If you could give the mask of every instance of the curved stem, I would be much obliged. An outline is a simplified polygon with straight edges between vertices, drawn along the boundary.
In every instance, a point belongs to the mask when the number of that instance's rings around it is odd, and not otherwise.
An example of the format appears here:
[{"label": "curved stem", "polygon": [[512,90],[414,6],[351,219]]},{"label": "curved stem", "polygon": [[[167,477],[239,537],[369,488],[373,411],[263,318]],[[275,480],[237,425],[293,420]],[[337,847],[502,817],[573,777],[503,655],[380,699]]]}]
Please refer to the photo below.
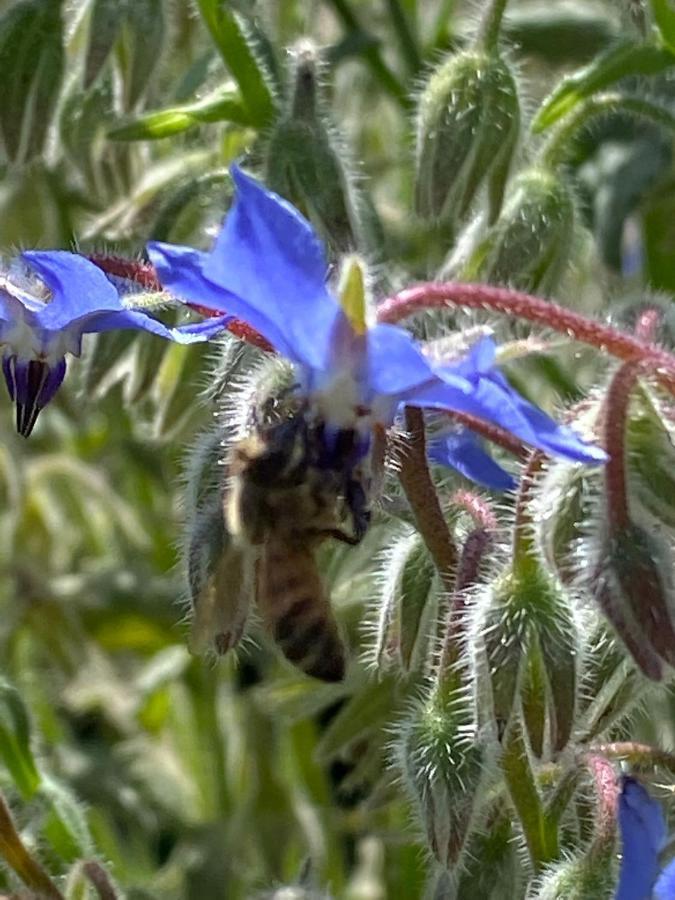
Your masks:
[{"label": "curved stem", "polygon": [[566,162],[573,148],[576,137],[580,129],[595,118],[615,112],[626,112],[659,125],[675,133],[675,116],[666,109],[637,97],[627,96],[618,92],[599,94],[590,98],[562,122],[542,149],[540,156],[540,161],[553,169]]},{"label": "curved stem", "polygon": [[454,576],[457,564],[457,548],[441,509],[436,490],[430,475],[427,461],[425,431],[423,413],[418,409],[406,406],[405,413],[406,428],[409,435],[409,442],[401,457],[399,478],[414,515],[417,527],[437,568],[445,588],[449,590],[454,590]]},{"label": "curved stem", "polygon": [[513,534],[513,550],[512,554],[514,570],[522,571],[538,564],[534,552],[534,535],[532,515],[529,506],[532,496],[532,490],[537,474],[542,468],[546,455],[540,451],[534,450],[531,455],[521,478],[515,509],[515,516]]},{"label": "curved stem", "polygon": [[614,534],[627,528],[630,524],[630,520],[627,490],[625,441],[629,406],[633,389],[641,368],[640,363],[625,363],[615,374],[609,386],[605,400],[604,447],[609,457],[604,469],[607,517],[610,533]]},{"label": "curved stem", "polygon": [[456,306],[502,313],[543,326],[609,353],[627,362],[643,362],[666,389],[675,395],[675,357],[660,348],[586,317],[553,302],[522,292],[490,285],[455,282],[429,282],[406,289],[384,301],[378,308],[379,322],[396,323],[409,316],[429,309]]},{"label": "curved stem", "polygon": [[465,426],[506,451],[521,459],[527,458],[529,451],[520,440],[501,427],[493,424],[470,414],[456,411],[448,412],[449,417]]},{"label": "curved stem", "polygon": [[508,0],[492,0],[487,10],[484,15],[480,25],[477,43],[481,45],[487,50],[493,50],[497,48],[499,41],[503,16],[508,2]]},{"label": "curved stem", "polygon": [[[163,289],[152,264],[141,260],[129,260],[118,256],[100,255],[89,255],[89,260],[99,267],[106,274],[131,281],[148,291],[160,293]],[[273,347],[266,339],[250,326],[241,320],[233,319],[225,328],[235,336],[265,351],[273,351]],[[222,311],[218,311],[187,302],[185,306],[206,317],[222,315]]]},{"label": "curved stem", "polygon": [[584,760],[593,778],[597,800],[595,818],[595,832],[591,848],[591,854],[597,857],[613,852],[617,823],[617,809],[619,793],[619,787],[614,766],[607,760],[605,756],[595,752],[585,754]]}]

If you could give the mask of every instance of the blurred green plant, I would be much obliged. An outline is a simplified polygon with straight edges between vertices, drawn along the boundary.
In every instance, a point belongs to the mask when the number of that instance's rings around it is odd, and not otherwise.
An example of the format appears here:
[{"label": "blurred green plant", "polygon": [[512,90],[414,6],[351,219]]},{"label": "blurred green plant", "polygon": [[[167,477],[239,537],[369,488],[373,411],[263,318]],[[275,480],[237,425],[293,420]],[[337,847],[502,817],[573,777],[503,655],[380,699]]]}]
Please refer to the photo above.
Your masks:
[{"label": "blurred green plant", "polygon": [[[240,157],[311,219],[336,262],[347,249],[366,255],[373,291],[381,297],[416,280],[455,277],[543,293],[563,304],[505,305],[497,292],[461,293],[406,309],[412,329],[431,342],[453,332],[496,331],[509,380],[544,407],[572,398],[571,418],[590,435],[603,436],[616,464],[604,473],[556,461],[522,463],[523,448],[492,432],[501,462],[527,476],[519,500],[466,489],[459,476],[431,470],[437,515],[452,529],[457,575],[437,565],[447,550],[425,532],[412,462],[425,452],[414,418],[388,447],[377,520],[359,548],[322,548],[321,565],[353,657],[347,679],[337,686],[315,682],[287,666],[255,629],[237,657],[214,664],[189,655],[182,618],[200,579],[183,584],[181,522],[214,536],[207,500],[220,490],[220,415],[234,403],[233,388],[261,355],[226,336],[218,347],[184,348],[121,333],[93,337],[27,445],[11,432],[9,402],[0,411],[0,581],[2,592],[0,711],[0,891],[12,897],[244,899],[255,897],[611,898],[616,874],[616,812],[601,785],[623,763],[671,791],[675,772],[672,683],[673,369],[665,354],[656,368],[633,368],[635,341],[673,349],[675,178],[673,160],[675,12],[669,0],[646,3],[516,0],[488,3],[481,22],[464,2],[405,0],[281,0],[274,4],[211,0],[166,4],[153,0],[8,0],[0,5],[0,244],[6,249],[43,246],[135,260],[148,237],[207,246],[232,200],[228,164]],[[612,344],[612,332],[583,325],[582,313],[615,321],[631,336]],[[183,460],[202,453],[205,482],[186,488]],[[625,361],[619,370],[589,343]]]}]

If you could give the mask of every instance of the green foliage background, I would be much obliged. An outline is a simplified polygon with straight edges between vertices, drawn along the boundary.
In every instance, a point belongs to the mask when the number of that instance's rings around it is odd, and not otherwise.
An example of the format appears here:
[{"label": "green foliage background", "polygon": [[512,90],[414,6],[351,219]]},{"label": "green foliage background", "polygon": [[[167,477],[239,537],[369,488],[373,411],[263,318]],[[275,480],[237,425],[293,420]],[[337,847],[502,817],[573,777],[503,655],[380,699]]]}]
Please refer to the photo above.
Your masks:
[{"label": "green foliage background", "polygon": [[[9,400],[0,408],[0,780],[27,843],[58,878],[78,859],[99,857],[128,897],[191,900],[249,898],[301,883],[350,900],[421,897],[430,882],[424,840],[386,758],[386,748],[422,677],[412,649],[402,672],[375,677],[364,662],[355,662],[345,686],[320,686],[294,673],[265,643],[249,644],[238,661],[210,662],[190,657],[186,646],[185,589],[178,561],[183,461],[198,430],[212,423],[212,409],[205,393],[219,348],[170,346],[131,333],[86,339],[86,350],[28,443],[13,433]],[[0,133],[5,153],[0,169],[0,246],[8,256],[18,248],[54,247],[137,256],[148,237],[207,246],[230,201],[227,165],[247,153],[247,165],[264,175],[267,148],[289,96],[287,50],[307,36],[322,48],[331,146],[343,148],[372,199],[360,241],[383,289],[431,275],[449,249],[448,234],[422,224],[412,215],[415,97],[433,65],[472,34],[476,6],[447,0],[284,0],[249,2],[134,0],[21,0],[0,3]],[[675,291],[675,172],[672,167],[672,132],[615,113],[581,132],[570,160],[584,223],[572,273],[558,294],[583,309],[598,309],[601,294],[615,294],[618,310],[632,290]],[[651,12],[639,3],[513,0],[502,31],[509,59],[521,74],[530,110],[568,74],[590,63],[619,39],[656,46]],[[356,656],[369,645],[361,624],[375,594],[374,552],[400,535],[392,525],[375,528],[362,548],[326,558],[326,571]],[[520,370],[520,379],[540,401],[573,394],[585,371],[565,357]],[[642,228],[645,271],[629,284],[619,278],[625,220]],[[673,85],[666,62],[645,91],[673,112]],[[71,873],[67,897],[86,898],[92,890]],[[0,871],[0,886],[16,890],[14,875]],[[658,737],[672,748],[675,737],[665,724]],[[627,62],[628,87],[643,87]],[[339,227],[323,229],[340,250]],[[637,723],[634,734],[649,735],[650,725]],[[517,164],[528,158],[530,137]]]}]

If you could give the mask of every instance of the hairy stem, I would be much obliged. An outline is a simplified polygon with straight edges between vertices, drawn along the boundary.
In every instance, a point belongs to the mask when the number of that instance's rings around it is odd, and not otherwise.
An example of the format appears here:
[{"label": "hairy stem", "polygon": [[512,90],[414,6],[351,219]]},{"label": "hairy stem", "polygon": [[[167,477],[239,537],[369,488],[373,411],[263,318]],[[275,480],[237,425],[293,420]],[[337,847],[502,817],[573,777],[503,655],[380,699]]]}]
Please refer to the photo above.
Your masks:
[{"label": "hairy stem", "polygon": [[495,50],[499,42],[502,21],[508,0],[491,0],[487,10],[484,14],[479,28],[478,41],[486,50]]},{"label": "hairy stem", "polygon": [[664,108],[637,97],[627,96],[618,92],[599,94],[588,99],[560,124],[541,152],[540,161],[551,168],[556,168],[560,165],[564,165],[574,149],[574,143],[579,131],[589,122],[603,115],[616,112],[627,112],[638,117],[655,123],[675,134],[675,115]]},{"label": "hairy stem", "polygon": [[619,787],[614,766],[602,755],[595,753],[587,753],[585,757],[585,762],[593,777],[597,801],[595,813],[595,832],[590,853],[594,856],[603,856],[613,852],[616,832]]},{"label": "hairy stem", "polygon": [[643,362],[666,389],[675,395],[675,358],[668,352],[550,301],[522,292],[490,285],[455,282],[428,282],[406,289],[384,301],[378,308],[379,322],[396,323],[411,315],[430,309],[456,306],[497,312],[540,325],[597,348],[627,362]]},{"label": "hairy stem", "polygon": [[[410,99],[406,90],[399,80],[384,62],[377,42],[372,40],[365,43],[362,55],[373,73],[380,82],[385,90],[405,109],[410,105]],[[364,33],[364,29],[361,26],[349,0],[330,0],[331,5],[345,26],[350,31]]]},{"label": "hairy stem", "polygon": [[455,543],[443,514],[427,463],[425,430],[423,414],[418,408],[406,407],[405,412],[406,429],[409,435],[409,442],[401,456],[399,478],[414,515],[417,527],[437,568],[446,589],[454,590],[454,579],[458,556]]},{"label": "hairy stem", "polygon": [[536,874],[549,862],[557,858],[559,852],[557,834],[557,828],[547,821],[525,745],[520,717],[516,716],[513,720],[505,737],[501,765],[512,801],[518,814],[534,870]]},{"label": "hairy stem", "polygon": [[498,446],[522,460],[526,458],[529,451],[521,441],[504,429],[470,414],[457,411],[453,411],[447,414],[453,419]]},{"label": "hairy stem", "polygon": [[663,768],[670,772],[675,774],[675,754],[664,751],[647,744],[631,741],[616,742],[593,744],[589,749],[589,753],[600,755],[615,760],[623,760],[628,762],[632,768],[650,771],[656,766]]},{"label": "hairy stem", "polygon": [[411,75],[416,76],[423,64],[412,27],[408,17],[399,0],[385,0],[391,24],[397,36],[403,58]]},{"label": "hairy stem", "polygon": [[605,400],[604,431],[604,447],[609,457],[604,469],[607,517],[611,534],[620,532],[629,526],[630,520],[627,490],[625,442],[628,412],[632,391],[641,368],[639,363],[625,363],[615,374],[610,384]]},{"label": "hairy stem", "polygon": [[[107,274],[132,281],[147,291],[158,292],[164,290],[157,276],[154,266],[150,263],[139,260],[129,260],[121,257],[104,255],[92,255],[87,258]],[[270,351],[274,349],[266,339],[246,323],[241,320],[233,319],[224,327],[237,337],[265,351]],[[222,315],[222,311],[218,311],[192,303],[188,303],[184,305],[206,318]]]},{"label": "hairy stem", "polygon": [[15,872],[22,882],[35,891],[36,895],[51,900],[63,900],[63,896],[38,861],[33,858],[24,845],[17,831],[9,809],[4,797],[0,794],[0,855],[11,869]]},{"label": "hairy stem", "polygon": [[538,565],[534,552],[534,531],[530,505],[532,498],[532,491],[536,478],[544,463],[545,455],[540,451],[533,451],[521,478],[516,502],[513,535],[513,551],[512,555],[514,568],[521,571],[532,565]]}]

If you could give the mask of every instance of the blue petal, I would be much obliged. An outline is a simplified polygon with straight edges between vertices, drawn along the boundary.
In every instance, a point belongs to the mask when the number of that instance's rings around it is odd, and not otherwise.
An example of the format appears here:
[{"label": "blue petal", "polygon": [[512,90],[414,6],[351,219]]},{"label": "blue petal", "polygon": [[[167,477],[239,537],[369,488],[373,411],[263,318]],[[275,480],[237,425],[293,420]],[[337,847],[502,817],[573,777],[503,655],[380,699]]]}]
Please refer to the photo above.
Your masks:
[{"label": "blue petal", "polygon": [[664,868],[656,883],[653,894],[653,900],[673,900],[675,897],[675,858]]},{"label": "blue petal", "polygon": [[403,395],[425,383],[430,383],[436,378],[428,361],[420,351],[413,337],[405,330],[396,326],[380,323],[368,331],[367,340],[367,372],[366,376],[369,387],[378,395]]},{"label": "blue petal", "polygon": [[[166,280],[165,266],[157,266],[165,287],[192,301],[202,278],[225,293],[217,307],[242,318],[259,331],[288,358],[319,371],[330,368],[336,332],[346,330],[347,320],[339,305],[326,288],[327,266],[321,243],[306,220],[287,202],[233,166],[232,173],[237,189],[236,199],[217,238],[212,253],[201,258],[197,280],[191,273],[189,286],[182,272],[171,272],[171,280]],[[208,306],[213,293],[206,286],[202,291],[201,302]],[[154,244],[150,248],[151,254],[159,250],[167,258],[167,247]]]},{"label": "blue petal", "polygon": [[644,787],[632,778],[625,776],[619,800],[618,818],[622,843],[622,857],[617,890],[614,900],[649,900],[652,889],[659,873],[658,855],[665,841],[666,835],[666,827],[660,803],[652,799]]},{"label": "blue petal", "polygon": [[474,434],[466,428],[460,431],[440,436],[429,442],[428,449],[428,456],[431,461],[454,468],[467,478],[483,486],[500,491],[513,490],[516,486],[516,480],[495,462],[489,454],[484,451]]},{"label": "blue petal", "polygon": [[330,367],[336,331],[345,329],[346,319],[339,304],[326,288],[328,268],[322,244],[309,223],[292,205],[234,166],[230,169],[238,192],[235,203],[218,237],[212,254],[204,269],[206,275],[265,314],[284,336],[299,360],[312,368],[321,370]]},{"label": "blue petal", "polygon": [[[443,379],[449,381],[451,376],[462,376],[473,383],[471,396],[462,407],[454,407],[457,411],[466,412],[498,425],[527,443],[545,452],[560,455],[579,462],[600,464],[608,460],[603,450],[582,440],[572,429],[559,425],[541,410],[531,404],[512,387],[504,376],[495,366],[496,346],[493,340],[488,337],[476,343],[462,360],[450,366],[437,366],[435,371]],[[437,385],[429,395],[429,402],[437,408],[442,408],[442,392]]]},{"label": "blue petal", "polygon": [[99,333],[111,330],[124,329],[144,330],[157,336],[182,344],[190,344],[207,340],[222,331],[231,320],[232,316],[221,316],[206,319],[202,322],[176,327],[170,327],[142,312],[130,310],[125,310],[118,312],[93,314],[82,324],[81,333]]},{"label": "blue petal", "polygon": [[215,310],[225,312],[242,319],[267,339],[283,355],[296,362],[300,361],[278,328],[263,314],[252,307],[243,299],[214,284],[205,277],[203,270],[208,254],[189,247],[152,242],[147,245],[148,255],[156,270],[163,287],[179,298]]},{"label": "blue petal", "polygon": [[118,294],[101,269],[79,255],[63,251],[26,251],[21,255],[37,272],[53,293],[52,301],[35,313],[36,319],[41,327],[49,331],[62,330],[83,317],[102,310],[112,311],[123,309]]}]

